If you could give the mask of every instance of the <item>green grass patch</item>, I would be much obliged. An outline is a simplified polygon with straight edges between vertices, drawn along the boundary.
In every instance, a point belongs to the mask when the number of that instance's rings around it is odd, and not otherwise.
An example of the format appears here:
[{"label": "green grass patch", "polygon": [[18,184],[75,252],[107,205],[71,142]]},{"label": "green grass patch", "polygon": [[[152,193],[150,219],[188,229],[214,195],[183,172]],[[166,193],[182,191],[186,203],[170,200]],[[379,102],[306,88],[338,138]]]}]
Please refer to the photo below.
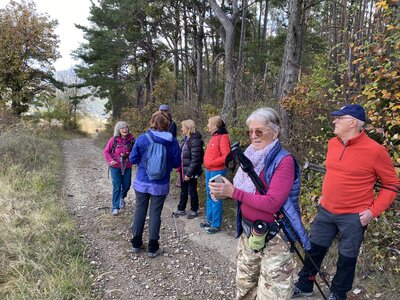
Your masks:
[{"label": "green grass patch", "polygon": [[71,136],[58,130],[38,131],[26,129],[20,129],[1,134],[0,153],[0,299],[88,299],[93,298],[91,294],[92,272],[89,262],[85,259],[86,249],[78,231],[74,220],[70,215],[64,203],[61,193],[61,185],[62,157],[60,143],[60,138]]}]

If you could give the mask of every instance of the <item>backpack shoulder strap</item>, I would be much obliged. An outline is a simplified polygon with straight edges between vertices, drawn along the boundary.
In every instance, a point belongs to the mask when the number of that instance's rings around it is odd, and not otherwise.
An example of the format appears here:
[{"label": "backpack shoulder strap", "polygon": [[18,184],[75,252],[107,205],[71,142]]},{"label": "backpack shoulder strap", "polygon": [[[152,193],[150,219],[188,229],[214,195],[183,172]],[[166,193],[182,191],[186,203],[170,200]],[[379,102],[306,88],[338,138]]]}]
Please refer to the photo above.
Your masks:
[{"label": "backpack shoulder strap", "polygon": [[134,137],[130,142],[130,148],[132,151],[135,141]]},{"label": "backpack shoulder strap", "polygon": [[154,142],[149,133],[145,133],[146,136],[150,143],[154,143]]},{"label": "backpack shoulder strap", "polygon": [[222,152],[220,148],[221,138],[222,140],[222,134],[219,134],[218,141],[218,149],[220,153],[220,156],[222,156]]},{"label": "backpack shoulder strap", "polygon": [[114,137],[113,142],[112,149],[111,147],[111,152],[113,155],[116,148],[117,144],[116,137]]}]

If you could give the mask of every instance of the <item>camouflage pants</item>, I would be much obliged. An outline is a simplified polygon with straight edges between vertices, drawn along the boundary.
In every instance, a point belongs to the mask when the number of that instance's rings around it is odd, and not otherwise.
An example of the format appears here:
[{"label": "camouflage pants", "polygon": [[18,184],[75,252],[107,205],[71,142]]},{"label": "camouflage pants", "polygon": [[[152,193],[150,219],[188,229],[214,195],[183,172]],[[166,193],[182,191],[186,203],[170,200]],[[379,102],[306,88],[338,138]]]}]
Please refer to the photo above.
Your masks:
[{"label": "camouflage pants", "polygon": [[237,273],[236,277],[237,291],[237,299],[282,300],[287,299],[291,299],[293,288],[294,277],[296,268],[296,264],[293,253],[290,252],[288,247],[285,242],[279,234],[269,241],[265,248],[260,252],[257,253],[253,250],[249,248],[248,239],[244,233],[239,238],[237,258]]}]

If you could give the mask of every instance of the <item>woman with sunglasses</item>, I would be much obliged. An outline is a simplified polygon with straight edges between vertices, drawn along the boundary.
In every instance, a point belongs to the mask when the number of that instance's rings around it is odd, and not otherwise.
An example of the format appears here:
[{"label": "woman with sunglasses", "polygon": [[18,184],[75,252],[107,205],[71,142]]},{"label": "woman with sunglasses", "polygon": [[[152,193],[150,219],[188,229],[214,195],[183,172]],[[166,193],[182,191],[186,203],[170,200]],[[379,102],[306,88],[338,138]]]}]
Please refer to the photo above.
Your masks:
[{"label": "woman with sunglasses", "polygon": [[[238,202],[237,237],[240,237],[238,244],[236,286],[237,284],[237,299],[291,299],[295,272],[295,260],[284,240],[282,231],[275,227],[274,214],[282,207],[286,200],[297,201],[300,188],[298,166],[293,156],[282,148],[279,139],[281,128],[280,119],[276,111],[270,108],[260,108],[253,112],[248,118],[246,122],[251,143],[244,153],[254,166],[254,170],[259,176],[267,191],[265,195],[259,194],[249,175],[239,168],[233,180],[233,184],[223,177],[223,183],[209,183],[212,198],[224,198],[228,197]],[[278,232],[275,236],[264,231],[268,230]]]},{"label": "woman with sunglasses", "polygon": [[200,227],[205,229],[208,234],[214,234],[220,231],[222,220],[222,200],[218,199],[212,200],[208,184],[210,179],[219,174],[225,176],[226,172],[225,165],[225,161],[226,157],[230,151],[230,142],[225,123],[220,116],[214,116],[209,118],[207,126],[208,130],[212,135],[206,147],[204,158],[204,164],[206,168],[206,193],[207,197],[206,204],[206,220],[200,223]]}]

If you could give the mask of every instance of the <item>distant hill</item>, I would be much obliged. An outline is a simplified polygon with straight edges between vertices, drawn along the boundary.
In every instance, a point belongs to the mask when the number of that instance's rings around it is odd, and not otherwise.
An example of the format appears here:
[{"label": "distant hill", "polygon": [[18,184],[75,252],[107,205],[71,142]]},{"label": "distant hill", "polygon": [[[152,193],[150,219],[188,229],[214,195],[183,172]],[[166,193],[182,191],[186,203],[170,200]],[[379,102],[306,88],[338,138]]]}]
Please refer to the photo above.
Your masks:
[{"label": "distant hill", "polygon": [[[101,119],[105,119],[109,117],[109,116],[105,111],[104,105],[107,103],[108,99],[102,99],[94,96],[90,96],[86,99],[82,100],[79,110],[84,113],[89,113],[87,114],[93,115],[93,117]],[[66,70],[58,71],[55,73],[55,78],[59,81],[64,82],[68,84],[72,84],[81,82],[81,80],[75,73],[73,69]],[[79,90],[79,94],[88,94],[92,91],[88,88],[83,88]]]}]

